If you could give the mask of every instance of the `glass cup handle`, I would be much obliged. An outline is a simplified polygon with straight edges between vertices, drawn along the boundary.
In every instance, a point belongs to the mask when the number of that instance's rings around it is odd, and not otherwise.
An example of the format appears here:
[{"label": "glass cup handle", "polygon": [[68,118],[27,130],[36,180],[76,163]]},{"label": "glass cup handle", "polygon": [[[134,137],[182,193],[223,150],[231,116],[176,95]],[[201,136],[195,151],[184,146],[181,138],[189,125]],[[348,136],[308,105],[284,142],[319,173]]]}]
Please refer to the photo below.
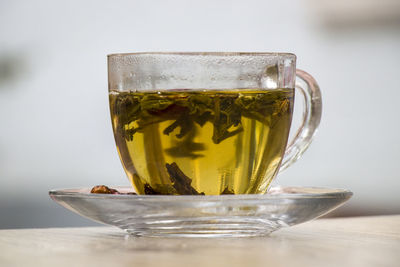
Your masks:
[{"label": "glass cup handle", "polygon": [[313,138],[320,123],[322,110],[322,106],[321,93],[318,84],[312,76],[303,70],[297,69],[296,72],[296,79],[295,88],[300,91],[304,99],[304,108],[301,126],[299,128],[296,133],[294,138],[289,142],[283,158],[279,172],[281,172],[297,161],[306,150],[312,141]]}]

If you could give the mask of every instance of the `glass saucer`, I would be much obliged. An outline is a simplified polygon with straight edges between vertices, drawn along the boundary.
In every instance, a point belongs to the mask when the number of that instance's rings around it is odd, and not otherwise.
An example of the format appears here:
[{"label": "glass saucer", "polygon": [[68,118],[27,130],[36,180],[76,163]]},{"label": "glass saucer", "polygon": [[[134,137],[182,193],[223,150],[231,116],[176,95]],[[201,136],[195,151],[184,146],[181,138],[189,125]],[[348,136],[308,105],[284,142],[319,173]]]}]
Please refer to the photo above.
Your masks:
[{"label": "glass saucer", "polygon": [[[49,192],[50,197],[59,204],[89,219],[106,224],[116,226],[138,236],[203,237],[227,237],[250,236],[263,236],[281,228],[291,226],[311,220],[323,215],[340,206],[352,196],[352,192],[340,189],[309,187],[278,187],[271,188],[268,194],[260,195],[253,194],[243,195],[199,196],[143,195],[91,194],[89,188],[54,190]],[[123,193],[132,191],[132,187],[112,187]]]}]

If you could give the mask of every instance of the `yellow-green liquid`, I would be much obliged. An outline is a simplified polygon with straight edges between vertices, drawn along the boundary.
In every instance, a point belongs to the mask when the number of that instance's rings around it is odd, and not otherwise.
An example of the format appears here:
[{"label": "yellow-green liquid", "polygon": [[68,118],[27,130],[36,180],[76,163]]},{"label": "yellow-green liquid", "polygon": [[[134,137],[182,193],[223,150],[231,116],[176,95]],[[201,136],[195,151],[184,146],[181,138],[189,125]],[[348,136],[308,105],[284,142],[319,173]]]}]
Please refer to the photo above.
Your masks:
[{"label": "yellow-green liquid", "polygon": [[110,107],[114,133],[118,151],[127,175],[139,194],[149,193],[145,189],[147,185],[163,194],[189,194],[175,190],[177,181],[173,180],[167,166],[173,164],[187,177],[190,185],[195,191],[209,195],[217,195],[225,193],[244,194],[265,193],[278,170],[286,147],[291,122],[294,96],[293,89],[258,90],[250,89],[239,89],[226,91],[204,90],[189,90],[150,92],[110,91]]}]

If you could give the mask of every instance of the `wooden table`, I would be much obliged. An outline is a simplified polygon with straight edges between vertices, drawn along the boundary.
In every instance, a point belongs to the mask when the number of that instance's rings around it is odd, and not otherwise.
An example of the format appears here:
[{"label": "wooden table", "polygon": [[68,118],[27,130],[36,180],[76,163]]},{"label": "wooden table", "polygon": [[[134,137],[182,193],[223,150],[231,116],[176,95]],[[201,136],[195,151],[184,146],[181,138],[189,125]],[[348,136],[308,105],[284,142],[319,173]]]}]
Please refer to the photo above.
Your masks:
[{"label": "wooden table", "polygon": [[143,238],[126,235],[122,230],[110,227],[71,228],[0,230],[0,266],[72,266],[186,266],[190,267],[199,266],[316,266],[400,266],[400,215],[395,216],[363,217],[328,219],[322,219],[278,231],[267,237],[253,238],[198,239],[158,238]]}]

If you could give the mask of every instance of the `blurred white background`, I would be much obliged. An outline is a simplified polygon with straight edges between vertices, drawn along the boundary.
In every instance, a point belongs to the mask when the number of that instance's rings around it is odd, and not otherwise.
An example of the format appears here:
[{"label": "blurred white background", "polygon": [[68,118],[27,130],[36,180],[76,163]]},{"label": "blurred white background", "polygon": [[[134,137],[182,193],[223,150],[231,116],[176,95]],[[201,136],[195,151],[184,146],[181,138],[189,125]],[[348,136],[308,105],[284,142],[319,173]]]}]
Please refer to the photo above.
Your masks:
[{"label": "blurred white background", "polygon": [[383,214],[400,212],[400,141],[400,113],[399,109],[400,93],[400,1],[364,1],[338,1],[336,6],[330,1],[303,0],[191,1],[77,1],[26,1],[0,1],[0,228],[89,225],[94,223],[77,216],[52,202],[47,195],[48,189],[97,185],[128,185],[115,148],[111,127],[108,105],[106,55],[118,52],[161,51],[259,51],[292,52],[298,56],[298,67],[311,73],[319,82],[323,96],[323,116],[319,132],[310,148],[298,162],[277,178],[277,184],[339,187],[351,189],[355,194],[349,203],[337,211],[337,215]]}]

